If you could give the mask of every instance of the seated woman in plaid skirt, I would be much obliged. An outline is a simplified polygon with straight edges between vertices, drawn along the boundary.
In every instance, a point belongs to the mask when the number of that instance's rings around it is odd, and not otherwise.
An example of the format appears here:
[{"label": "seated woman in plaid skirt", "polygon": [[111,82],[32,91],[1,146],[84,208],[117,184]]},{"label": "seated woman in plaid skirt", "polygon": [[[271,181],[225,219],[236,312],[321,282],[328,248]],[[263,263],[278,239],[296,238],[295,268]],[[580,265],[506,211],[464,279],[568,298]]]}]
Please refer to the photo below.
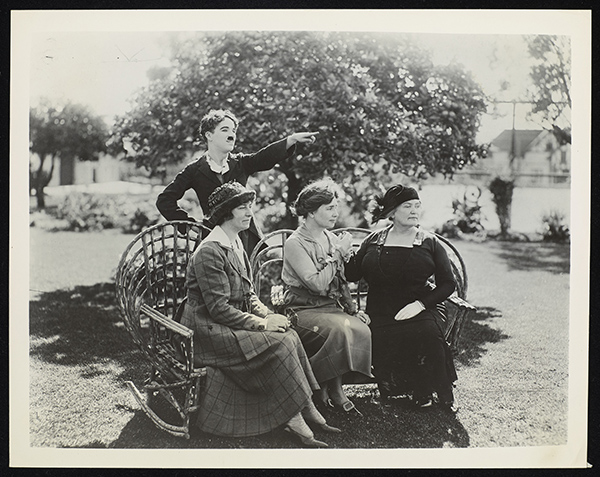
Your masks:
[{"label": "seated woman in plaid skirt", "polygon": [[228,182],[214,190],[208,201],[210,219],[216,225],[195,252],[188,266],[186,282],[188,299],[181,322],[194,331],[195,358],[207,367],[207,382],[200,400],[197,424],[201,430],[215,435],[240,437],[264,434],[284,424],[287,431],[299,437],[304,446],[327,447],[326,443],[316,440],[306,421],[316,424],[322,431],[341,432],[338,428],[330,427],[315,407],[311,398],[313,391],[319,388],[299,337],[290,327],[287,317],[274,313],[261,303],[254,291],[251,276],[249,262],[238,234],[249,227],[253,216],[252,209],[255,193],[238,183]]}]

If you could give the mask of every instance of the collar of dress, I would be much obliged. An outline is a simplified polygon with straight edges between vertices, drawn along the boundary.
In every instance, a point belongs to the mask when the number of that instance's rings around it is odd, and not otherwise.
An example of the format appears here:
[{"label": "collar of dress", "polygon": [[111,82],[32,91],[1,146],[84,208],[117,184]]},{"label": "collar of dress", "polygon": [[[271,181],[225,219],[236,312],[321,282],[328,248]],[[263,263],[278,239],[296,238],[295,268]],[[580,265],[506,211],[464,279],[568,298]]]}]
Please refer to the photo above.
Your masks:
[{"label": "collar of dress", "polygon": [[203,243],[211,241],[216,242],[222,245],[223,247],[233,249],[243,249],[242,244],[240,238],[238,237],[232,242],[223,229],[217,224],[212,230],[206,238],[201,242]]},{"label": "collar of dress", "polygon": [[[382,246],[384,245],[388,234],[394,224],[390,224],[379,232],[377,240],[377,245]],[[421,246],[425,237],[425,233],[422,229],[418,229],[413,242],[412,246]]]},{"label": "collar of dress", "polygon": [[[304,239],[311,242],[318,243],[309,231],[305,224],[303,223],[297,230],[298,234]],[[328,230],[324,230],[325,234],[328,239],[330,246],[331,246],[333,233]]]}]

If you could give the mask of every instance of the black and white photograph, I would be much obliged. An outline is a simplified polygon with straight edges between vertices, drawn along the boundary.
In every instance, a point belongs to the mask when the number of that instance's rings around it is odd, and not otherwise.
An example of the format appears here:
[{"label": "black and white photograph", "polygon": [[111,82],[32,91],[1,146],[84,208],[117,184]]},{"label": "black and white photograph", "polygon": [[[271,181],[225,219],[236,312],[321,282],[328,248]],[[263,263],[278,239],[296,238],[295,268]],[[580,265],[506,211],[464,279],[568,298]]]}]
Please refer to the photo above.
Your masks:
[{"label": "black and white photograph", "polygon": [[124,11],[62,10],[11,11],[10,199],[10,465],[14,467],[243,468],[583,468],[587,466],[591,120],[591,12],[587,10],[399,10],[250,10]]}]

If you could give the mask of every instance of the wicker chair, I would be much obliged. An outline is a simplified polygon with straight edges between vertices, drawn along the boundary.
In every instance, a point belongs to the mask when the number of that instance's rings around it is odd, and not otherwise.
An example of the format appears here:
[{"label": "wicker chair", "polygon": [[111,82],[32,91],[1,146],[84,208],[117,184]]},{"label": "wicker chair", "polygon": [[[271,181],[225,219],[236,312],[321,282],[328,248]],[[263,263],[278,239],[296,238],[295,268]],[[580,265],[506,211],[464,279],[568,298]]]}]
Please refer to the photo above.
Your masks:
[{"label": "wicker chair", "polygon": [[[250,260],[253,272],[253,277],[255,288],[263,302],[270,303],[277,309],[279,303],[272,303],[271,297],[275,294],[273,287],[281,283],[280,274],[283,261],[283,248],[285,241],[294,230],[284,229],[267,234],[256,246]],[[445,338],[453,351],[457,350],[462,327],[466,318],[475,308],[466,301],[468,282],[465,264],[457,249],[444,237],[436,235],[444,246],[449,256],[457,285],[456,290],[444,303],[446,318]],[[373,231],[361,228],[341,228],[332,231],[337,234],[346,231],[352,233],[354,241],[353,246],[357,249],[364,238]],[[364,308],[364,303],[368,287],[362,279],[358,284],[351,285],[351,289],[360,309]],[[435,286],[435,277],[431,277],[431,286]]]},{"label": "wicker chair", "polygon": [[[195,222],[173,221],[152,226],[136,236],[123,253],[118,266],[116,278],[116,292],[124,323],[132,338],[150,365],[149,375],[141,391],[129,380],[127,386],[146,415],[160,428],[176,436],[190,438],[190,417],[197,409],[202,380],[206,375],[206,369],[194,363],[193,331],[179,323],[186,295],[185,276],[189,259],[209,229]],[[285,239],[294,231],[285,229],[268,234],[256,247],[251,259],[256,289],[264,303],[270,303],[270,284],[279,282]],[[467,289],[467,278],[464,263],[455,248],[446,239],[439,237],[447,248],[459,286],[453,296],[448,299],[448,317],[446,337],[454,348],[457,343],[461,327],[466,315],[474,308],[464,300]],[[163,419],[153,408],[154,396],[160,396],[179,416],[179,422],[174,424]],[[349,230],[356,240],[355,246],[360,246],[360,240],[371,231],[365,229],[349,228],[335,231]],[[365,283],[361,283],[353,290],[361,307],[366,293]],[[275,266],[275,273],[270,281],[261,279],[268,273],[271,266]]]},{"label": "wicker chair", "polygon": [[[116,289],[118,301],[125,325],[133,340],[150,364],[151,369],[142,391],[147,394],[146,399],[133,382],[128,381],[127,385],[140,406],[158,427],[174,435],[189,438],[190,416],[197,408],[201,380],[206,374],[205,368],[194,366],[193,331],[179,323],[186,295],[185,280],[187,264],[193,252],[209,229],[195,222],[173,221],[152,226],[136,236],[123,253],[116,273]],[[152,397],[161,395],[179,416],[181,422],[174,424],[165,421],[151,407]]]}]

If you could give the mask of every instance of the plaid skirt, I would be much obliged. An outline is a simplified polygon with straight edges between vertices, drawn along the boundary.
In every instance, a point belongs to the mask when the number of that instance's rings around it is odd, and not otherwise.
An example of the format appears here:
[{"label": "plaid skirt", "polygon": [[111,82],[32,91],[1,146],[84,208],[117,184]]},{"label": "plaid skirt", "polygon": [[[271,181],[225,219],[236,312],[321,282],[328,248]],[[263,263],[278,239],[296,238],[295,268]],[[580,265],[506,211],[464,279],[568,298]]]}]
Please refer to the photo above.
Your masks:
[{"label": "plaid skirt", "polygon": [[292,329],[284,333],[274,332],[262,332],[270,345],[265,351],[249,360],[229,366],[220,367],[212,365],[207,368],[207,376],[205,388],[201,394],[197,422],[198,427],[203,431],[214,435],[238,437],[259,435],[270,431],[285,423],[305,406],[312,395],[312,390],[319,388],[306,354],[297,334]]}]

